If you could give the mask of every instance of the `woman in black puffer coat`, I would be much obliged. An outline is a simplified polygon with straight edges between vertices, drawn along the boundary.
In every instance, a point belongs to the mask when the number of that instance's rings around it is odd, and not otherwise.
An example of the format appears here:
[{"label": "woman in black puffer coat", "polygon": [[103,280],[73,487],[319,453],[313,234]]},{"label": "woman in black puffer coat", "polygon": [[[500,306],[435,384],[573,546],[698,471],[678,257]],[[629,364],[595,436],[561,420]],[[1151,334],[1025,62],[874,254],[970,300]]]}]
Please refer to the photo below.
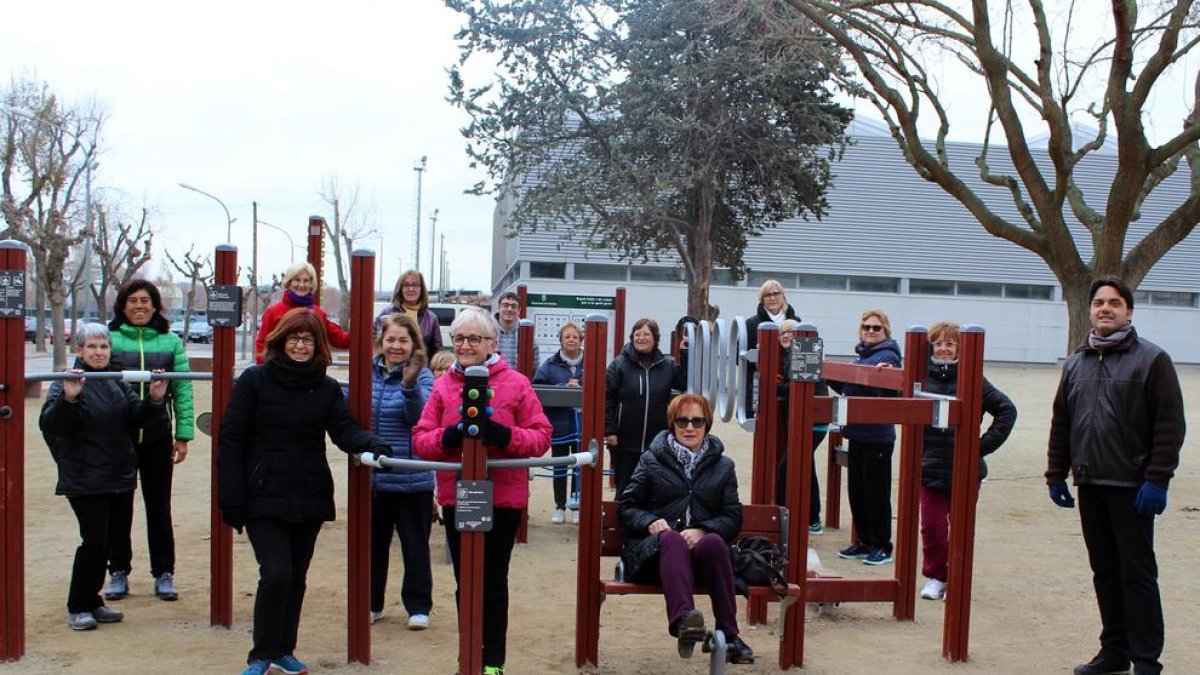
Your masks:
[{"label": "woman in black puffer coat", "polygon": [[272,668],[286,672],[302,672],[308,668],[293,655],[308,569],[323,522],[335,519],[334,483],[326,456],[326,434],[345,452],[369,452],[390,457],[392,451],[383,439],[362,429],[350,414],[339,383],[324,373],[332,358],[323,317],[308,308],[297,308],[285,313],[265,340],[265,365],[250,367],[238,377],[220,427],[217,461],[219,502],[224,522],[240,532],[245,527],[259,565],[260,575],[254,606],[253,645],[244,674],[262,675]]},{"label": "woman in black puffer coat", "polygon": [[[949,514],[953,469],[955,430],[925,426],[922,461],[922,485],[920,491],[922,544],[923,548],[923,574],[928,580],[921,594],[925,599],[942,599],[946,589],[948,554]],[[939,322],[932,325],[928,333],[931,351],[926,392],[956,396],[960,327],[954,322]],[[987,464],[982,458],[998,449],[1010,435],[1018,414],[1012,400],[984,378],[982,392],[982,411],[994,419],[980,439],[980,455],[979,480],[987,476]]]},{"label": "woman in black puffer coat", "polygon": [[660,334],[658,324],[653,319],[643,318],[634,322],[629,341],[606,370],[605,443],[610,448],[617,495],[622,494],[642,454],[657,435],[667,429],[667,406],[671,399],[672,390],[682,391],[686,386],[686,367],[677,364],[659,350]]},{"label": "woman in black puffer coat", "polygon": [[742,518],[734,462],[723,454],[723,444],[709,433],[713,420],[711,404],[700,394],[682,394],[671,401],[666,414],[673,429],[659,433],[642,456],[626,489],[621,493],[618,516],[625,529],[622,558],[627,582],[661,584],[666,602],[669,634],[677,638],[680,656],[689,657],[696,642],[705,638],[704,614],[695,608],[692,592],[696,582],[708,587],[716,625],[727,637],[727,660],[736,663],[753,663],[753,652],[738,635],[734,581],[729,545],[741,530]]}]

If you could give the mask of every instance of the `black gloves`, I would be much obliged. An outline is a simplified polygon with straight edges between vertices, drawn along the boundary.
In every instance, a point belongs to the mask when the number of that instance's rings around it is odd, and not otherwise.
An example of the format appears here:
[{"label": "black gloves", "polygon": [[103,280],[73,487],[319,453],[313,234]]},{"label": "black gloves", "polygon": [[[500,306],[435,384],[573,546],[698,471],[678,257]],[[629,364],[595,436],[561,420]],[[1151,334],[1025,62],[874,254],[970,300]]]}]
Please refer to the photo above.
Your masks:
[{"label": "black gloves", "polygon": [[512,439],[512,432],[510,428],[493,420],[488,423],[484,433],[483,440],[485,445],[501,449],[507,448]]},{"label": "black gloves", "polygon": [[240,534],[242,534],[244,526],[244,510],[239,507],[230,507],[221,509],[223,522]]},{"label": "black gloves", "polygon": [[463,438],[463,433],[456,423],[446,427],[443,431],[441,442],[443,447],[448,448],[458,448],[462,446]]},{"label": "black gloves", "polygon": [[385,443],[377,443],[370,447],[369,452],[370,452],[378,457],[386,457],[388,458],[393,457],[393,451],[391,447]]},{"label": "black gloves", "polygon": [[1068,488],[1066,483],[1057,483],[1049,485],[1049,496],[1054,503],[1061,508],[1075,508],[1075,501]]}]

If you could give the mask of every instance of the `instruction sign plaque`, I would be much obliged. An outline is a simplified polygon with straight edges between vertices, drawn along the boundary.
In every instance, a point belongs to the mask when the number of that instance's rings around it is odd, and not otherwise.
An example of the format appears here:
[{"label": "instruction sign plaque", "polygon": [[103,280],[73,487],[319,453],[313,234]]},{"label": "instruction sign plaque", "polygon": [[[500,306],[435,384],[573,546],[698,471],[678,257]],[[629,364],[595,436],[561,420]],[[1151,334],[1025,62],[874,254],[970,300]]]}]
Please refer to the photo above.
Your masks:
[{"label": "instruction sign plaque", "polygon": [[821,337],[794,337],[790,353],[789,375],[792,382],[817,382],[821,380],[823,355],[823,341]]},{"label": "instruction sign plaque", "polygon": [[456,528],[459,532],[488,532],[492,530],[493,524],[493,484],[487,480],[457,480],[456,486],[455,522]]},{"label": "instruction sign plaque", "polygon": [[25,273],[21,270],[2,270],[0,274],[0,317],[7,318],[18,318],[24,316],[25,304]]},{"label": "instruction sign plaque", "polygon": [[207,317],[209,324],[214,327],[239,327],[242,322],[242,289],[236,285],[214,285],[209,287]]}]

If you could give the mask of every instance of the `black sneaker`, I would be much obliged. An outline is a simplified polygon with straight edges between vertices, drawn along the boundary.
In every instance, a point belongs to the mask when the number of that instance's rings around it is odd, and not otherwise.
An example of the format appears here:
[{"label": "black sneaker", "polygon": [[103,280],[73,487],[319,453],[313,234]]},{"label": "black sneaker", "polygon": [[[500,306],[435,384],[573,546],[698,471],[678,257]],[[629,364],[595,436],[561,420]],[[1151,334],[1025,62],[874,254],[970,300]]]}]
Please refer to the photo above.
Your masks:
[{"label": "black sneaker", "polygon": [[704,641],[707,634],[703,613],[697,609],[693,609],[675,621],[669,628],[669,633],[677,639],[678,652],[681,658],[690,658],[696,644]]},{"label": "black sneaker", "polygon": [[848,547],[837,552],[839,558],[851,560],[856,559],[865,559],[871,553],[872,548],[860,542],[856,542]]},{"label": "black sneaker", "polygon": [[752,649],[737,635],[729,641],[726,646],[726,662],[733,664],[753,664],[755,659]]},{"label": "black sneaker", "polygon": [[1077,665],[1074,669],[1074,675],[1127,675],[1131,669],[1129,660],[1101,652],[1086,664]]},{"label": "black sneaker", "polygon": [[92,613],[97,623],[106,624],[119,622],[123,620],[123,613],[119,611],[111,609],[109,607],[101,605],[93,609]]}]

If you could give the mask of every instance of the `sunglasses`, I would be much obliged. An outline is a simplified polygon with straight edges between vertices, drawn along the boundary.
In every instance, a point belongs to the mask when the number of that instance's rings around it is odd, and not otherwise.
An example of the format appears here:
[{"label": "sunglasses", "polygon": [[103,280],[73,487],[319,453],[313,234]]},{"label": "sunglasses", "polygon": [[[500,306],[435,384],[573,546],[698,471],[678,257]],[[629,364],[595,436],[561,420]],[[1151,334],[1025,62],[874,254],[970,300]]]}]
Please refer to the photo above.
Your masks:
[{"label": "sunglasses", "polygon": [[881,332],[885,329],[882,325],[862,324],[860,327],[862,331],[867,332]]},{"label": "sunglasses", "polygon": [[690,426],[694,428],[702,428],[706,426],[707,420],[703,417],[676,417],[673,421],[674,425],[679,428],[686,428]]}]

